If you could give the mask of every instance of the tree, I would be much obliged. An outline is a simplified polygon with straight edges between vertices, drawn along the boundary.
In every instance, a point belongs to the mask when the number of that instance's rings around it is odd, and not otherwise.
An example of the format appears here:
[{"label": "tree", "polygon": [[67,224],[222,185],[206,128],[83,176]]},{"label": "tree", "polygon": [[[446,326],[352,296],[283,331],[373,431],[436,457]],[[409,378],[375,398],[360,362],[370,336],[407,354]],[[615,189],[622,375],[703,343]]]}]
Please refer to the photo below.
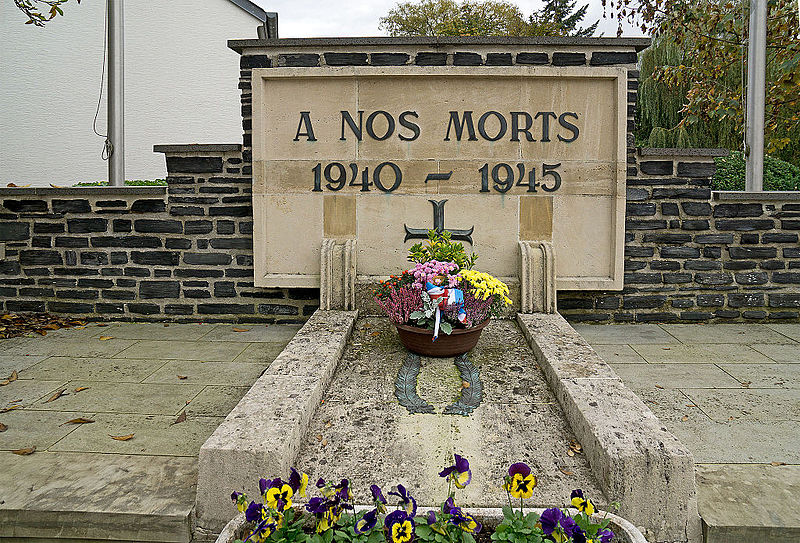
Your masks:
[{"label": "tree", "polygon": [[576,2],[567,0],[549,0],[543,8],[530,17],[537,19],[536,23],[544,30],[542,35],[553,36],[589,37],[593,35],[600,21],[595,22],[587,28],[579,28],[578,26],[585,18],[589,5],[586,4],[576,10]]},{"label": "tree", "polygon": [[[749,16],[747,0],[606,0],[606,8],[611,17],[637,25],[645,32],[654,35],[656,48],[666,41],[676,48],[676,54],[671,61],[653,64],[652,72],[653,82],[649,91],[644,80],[640,95],[640,117],[647,119],[647,111],[662,107],[657,94],[647,94],[651,91],[664,92],[665,87],[680,93],[683,100],[674,126],[652,126],[676,132],[683,128],[688,135],[694,131],[701,138],[697,145],[722,144],[735,149],[741,141],[744,128],[744,90],[746,86],[746,48]],[[768,8],[766,108],[765,139],[767,152],[791,162],[800,163],[800,40],[796,0],[769,0]],[[704,138],[703,133],[719,137]]]},{"label": "tree", "polygon": [[380,19],[380,28],[387,31],[391,36],[415,36],[419,35],[442,36],[563,36],[567,35],[584,36],[593,33],[597,23],[586,29],[580,29],[576,27],[585,16],[588,4],[572,13],[576,2],[567,0],[550,0],[541,11],[535,12],[526,18],[518,7],[510,2],[495,0],[466,0],[460,3],[455,0],[420,0],[416,2],[401,2],[391,9],[388,14]]},{"label": "tree", "polygon": [[[47,22],[51,20],[57,15],[63,15],[63,11],[61,10],[60,6],[69,0],[14,0],[16,7],[26,15],[28,19],[25,24],[32,24],[36,26],[43,27]],[[45,14],[40,10],[45,6]],[[81,0],[77,0],[79,5]]]}]

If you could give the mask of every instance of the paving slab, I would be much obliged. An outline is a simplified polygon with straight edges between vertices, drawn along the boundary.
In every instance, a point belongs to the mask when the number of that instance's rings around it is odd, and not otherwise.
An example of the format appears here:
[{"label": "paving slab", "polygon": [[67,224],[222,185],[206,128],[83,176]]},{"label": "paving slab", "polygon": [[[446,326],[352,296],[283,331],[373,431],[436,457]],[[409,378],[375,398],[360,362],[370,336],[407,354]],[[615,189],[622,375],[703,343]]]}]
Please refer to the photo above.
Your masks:
[{"label": "paving slab", "polygon": [[181,340],[185,341],[198,340],[202,338],[217,326],[213,324],[184,324],[162,323],[116,323],[104,329],[98,333],[121,339],[148,340]]},{"label": "paving slab", "polygon": [[[8,376],[14,371],[20,372],[47,358],[47,355],[0,355],[0,378],[4,378]],[[5,345],[0,343],[0,349]]]},{"label": "paving slab", "polygon": [[233,361],[236,363],[253,363],[269,365],[285,347],[285,343],[279,342],[255,342],[248,345]]},{"label": "paving slab", "polygon": [[90,419],[94,418],[94,413],[82,411],[35,411],[23,409],[0,414],[0,422],[6,425],[8,429],[0,434],[0,450],[6,451],[29,448],[34,445],[38,451],[43,451],[70,433],[77,429],[78,425],[70,424],[64,424],[68,421],[81,417]]},{"label": "paving slab", "polygon": [[285,344],[295,335],[300,328],[300,325],[258,324],[251,325],[241,324],[235,325],[218,325],[202,338],[206,341],[256,342],[277,342]]},{"label": "paving slab", "polygon": [[597,344],[592,346],[597,353],[609,364],[647,364],[646,360],[629,345],[615,344],[617,345],[603,345]]},{"label": "paving slab", "polygon": [[765,325],[757,324],[720,324],[714,325],[692,324],[665,324],[660,327],[684,344],[733,343],[797,343],[793,340]]},{"label": "paving slab", "polygon": [[800,388],[800,364],[719,364],[720,368],[743,384],[747,384],[751,389],[770,388],[788,388],[795,389]]},{"label": "paving slab", "polygon": [[20,404],[28,408],[37,401],[48,399],[51,394],[66,384],[67,380],[26,380],[20,379],[10,383],[6,386],[0,387],[0,410],[14,404]]},{"label": "paving slab", "polygon": [[634,344],[630,346],[650,364],[687,364],[694,363],[698,364],[713,363],[771,363],[775,361],[745,344],[708,344],[704,345],[688,344],[649,344],[645,345]]},{"label": "paving slab", "polygon": [[737,390],[726,390],[690,389],[684,391],[698,406],[714,420],[719,421],[727,421],[732,417],[736,419],[773,423],[779,421],[793,421],[800,422],[800,397],[796,390],[786,389],[743,389]]},{"label": "paving slab", "polygon": [[[100,413],[93,416],[95,422],[91,424],[83,424],[48,449],[52,452],[88,452],[178,457],[183,456],[196,457],[203,443],[219,425],[224,417],[187,416],[185,422],[175,423],[176,416],[114,414]],[[133,439],[125,441],[114,440],[110,436],[126,436],[134,433]]]},{"label": "paving slab", "polygon": [[31,355],[62,356],[91,358],[96,357],[109,357],[121,352],[135,343],[135,341],[119,339],[101,340],[97,337],[79,338],[78,331],[74,329],[70,335],[70,339],[38,337],[24,338],[14,338],[2,341],[3,356],[20,356]]},{"label": "paving slab", "polygon": [[[47,398],[43,398],[31,405],[30,409],[43,410],[83,410],[98,413],[126,413],[176,415],[202,390],[203,385],[113,383],[82,380],[73,380],[64,385],[70,393],[52,402],[45,402]],[[78,393],[70,392],[79,387],[88,387],[88,389]]]},{"label": "paving slab", "polygon": [[657,324],[620,325],[598,325],[576,324],[572,327],[592,345],[626,344],[661,344],[678,343],[681,342]]},{"label": "paving slab", "polygon": [[196,475],[196,458],[187,458],[69,453],[38,452],[29,456],[5,455],[0,473],[0,537],[26,541],[21,538],[106,539],[112,536],[121,540],[148,541],[163,543],[188,543],[191,539],[191,514],[194,498]]},{"label": "paving slab", "polygon": [[800,364],[800,345],[791,344],[787,345],[775,344],[753,344],[752,348],[765,355],[775,362],[790,364]]},{"label": "paving slab", "polygon": [[[611,362],[612,367],[629,388],[636,392],[661,388],[741,388],[741,382],[737,380],[714,364],[647,364],[643,365],[625,364]],[[736,366],[735,363],[728,366]]]},{"label": "paving slab", "polygon": [[367,502],[371,482],[387,489],[398,483],[407,485],[421,505],[435,505],[446,497],[447,486],[437,473],[452,461],[453,453],[462,454],[470,460],[473,473],[472,483],[457,495],[463,505],[500,506],[508,500],[500,485],[509,465],[518,461],[527,461],[541,479],[533,501],[545,505],[563,504],[572,488],[581,487],[599,502],[607,500],[593,476],[587,461],[582,455],[568,456],[569,444],[575,439],[564,419],[559,405],[547,386],[530,348],[513,321],[494,321],[486,329],[469,359],[480,368],[484,390],[483,403],[468,417],[442,415],[442,411],[459,393],[461,380],[451,358],[437,359],[423,357],[417,388],[419,395],[432,404],[437,414],[410,414],[394,398],[394,379],[407,354],[400,344],[395,331],[386,319],[367,318],[359,320],[321,405],[313,418],[296,463],[314,478],[336,479],[346,476],[352,479],[357,501]]},{"label": "paving slab", "polygon": [[249,344],[245,342],[223,342],[156,340],[142,340],[134,343],[123,351],[115,355],[117,358],[156,359],[166,360],[170,359],[181,360],[233,361]]},{"label": "paving slab", "polygon": [[800,342],[800,324],[767,324],[766,326],[773,330],[794,340]]},{"label": "paving slab", "polygon": [[187,415],[210,416],[225,416],[234,408],[249,389],[249,386],[224,386],[208,385],[186,406]]},{"label": "paving slab", "polygon": [[677,389],[664,389],[652,388],[648,389],[631,387],[636,394],[658,418],[662,423],[685,424],[690,424],[696,421],[707,421],[711,419],[703,412],[695,402],[682,391]]},{"label": "paving slab", "polygon": [[54,380],[58,378],[73,380],[85,379],[91,381],[126,382],[141,382],[159,368],[164,365],[164,361],[149,359],[88,358],[52,356],[22,371],[19,376],[24,379],[47,380]]},{"label": "paving slab", "polygon": [[698,493],[700,500],[700,511],[705,527],[706,543],[750,543],[754,541],[761,543],[794,543],[800,540],[800,517],[796,504],[800,491],[800,466],[745,465],[735,464],[705,464],[697,466]]},{"label": "paving slab", "polygon": [[147,383],[234,385],[251,385],[269,365],[253,363],[237,363],[210,361],[179,360],[166,362],[142,382]]}]

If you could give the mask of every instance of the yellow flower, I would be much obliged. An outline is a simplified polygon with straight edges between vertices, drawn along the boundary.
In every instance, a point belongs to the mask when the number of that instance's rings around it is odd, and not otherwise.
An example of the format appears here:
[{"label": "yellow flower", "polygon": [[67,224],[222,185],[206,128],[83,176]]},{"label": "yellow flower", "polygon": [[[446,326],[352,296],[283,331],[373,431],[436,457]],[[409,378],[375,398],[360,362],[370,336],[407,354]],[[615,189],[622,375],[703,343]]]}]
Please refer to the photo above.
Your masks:
[{"label": "yellow flower", "polygon": [[274,487],[269,489],[266,494],[266,503],[268,507],[274,510],[282,509],[283,510],[288,510],[292,504],[291,498],[293,494],[292,488],[287,484],[283,484],[280,488]]}]

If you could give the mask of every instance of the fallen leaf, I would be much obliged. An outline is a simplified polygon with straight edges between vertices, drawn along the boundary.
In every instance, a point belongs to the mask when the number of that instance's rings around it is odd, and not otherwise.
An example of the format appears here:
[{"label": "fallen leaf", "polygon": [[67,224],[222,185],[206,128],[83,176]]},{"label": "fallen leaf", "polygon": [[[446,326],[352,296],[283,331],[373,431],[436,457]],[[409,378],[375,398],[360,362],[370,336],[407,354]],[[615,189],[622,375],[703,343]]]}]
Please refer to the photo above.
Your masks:
[{"label": "fallen leaf", "polygon": [[17,409],[23,408],[23,406],[21,405],[11,405],[13,406],[6,407],[2,409],[0,409],[0,413],[3,413],[11,411]]},{"label": "fallen leaf", "polygon": [[52,183],[50,183],[50,187],[55,188],[64,188],[63,186],[54,184]]},{"label": "fallen leaf", "polygon": [[62,396],[67,394],[65,388],[59,390],[50,397],[45,403],[48,403],[54,401],[58,399]]},{"label": "fallen leaf", "polygon": [[662,350],[671,350],[671,348],[669,347],[662,347]]},{"label": "fallen leaf", "polygon": [[689,416],[688,415],[684,415],[680,420],[684,422],[689,420]]},{"label": "fallen leaf", "polygon": [[327,446],[328,442],[328,440],[327,439],[323,439],[321,443],[323,447]]},{"label": "fallen leaf", "polygon": [[18,455],[28,455],[32,454],[36,451],[36,447],[32,445],[32,447],[22,449],[12,450],[11,452]]},{"label": "fallen leaf", "polygon": [[318,442],[321,442],[323,438],[322,435],[317,435],[316,438]]},{"label": "fallen leaf", "polygon": [[12,182],[13,183],[8,183],[7,186],[8,187],[14,188],[19,186],[17,185],[16,184]]},{"label": "fallen leaf", "polygon": [[567,449],[569,450],[567,452],[568,456],[573,457],[575,456],[575,452],[571,449]]},{"label": "fallen leaf", "polygon": [[36,329],[38,330],[33,330],[37,333],[43,336],[47,335],[47,334],[46,330],[42,329]]},{"label": "fallen leaf", "polygon": [[658,384],[655,385],[656,388],[664,390],[662,389],[666,388]]},{"label": "fallen leaf", "polygon": [[43,327],[44,329],[53,330],[58,330],[62,327],[57,323],[52,323],[48,324]]},{"label": "fallen leaf", "polygon": [[232,331],[237,332],[247,332],[251,329],[239,328],[234,328],[236,327],[232,328]]},{"label": "fallen leaf", "polygon": [[131,440],[134,436],[136,434],[131,434],[118,436],[110,435],[108,436],[115,440],[120,441],[126,441]]},{"label": "fallen leaf", "polygon": [[177,378],[180,380],[186,380],[188,377],[189,376],[181,375],[177,375]]},{"label": "fallen leaf", "polygon": [[787,464],[784,462],[771,462],[770,465],[775,466],[782,466]]},{"label": "fallen leaf", "polygon": [[104,341],[108,340],[113,339],[113,336],[100,336],[99,339],[100,341]]},{"label": "fallen leaf", "polygon": [[749,388],[749,386],[753,383],[749,381],[746,381],[741,383],[741,386],[745,388]]},{"label": "fallen leaf", "polygon": [[8,426],[2,423],[0,423],[0,432],[5,432],[8,428]]},{"label": "fallen leaf", "polygon": [[573,456],[575,454],[581,454],[582,452],[582,445],[578,442],[574,440],[570,442],[568,454],[570,452],[574,453],[569,456]]},{"label": "fallen leaf", "polygon": [[695,404],[686,404],[685,403],[686,407],[694,408],[699,407]]},{"label": "fallen leaf", "polygon": [[187,418],[185,410],[180,413],[176,419],[172,424],[177,424],[185,422]]},{"label": "fallen leaf", "polygon": [[17,380],[18,378],[18,374],[16,370],[14,370],[9,377],[2,381],[0,381],[0,386],[5,386],[12,382]]},{"label": "fallen leaf", "polygon": [[471,387],[470,383],[466,381],[462,381],[462,388],[467,389]]},{"label": "fallen leaf", "polygon": [[74,392],[77,393],[88,389],[91,387],[87,387],[83,386],[85,387],[78,387],[74,389]]},{"label": "fallen leaf", "polygon": [[91,419],[81,417],[79,418],[72,419],[62,424],[62,425],[69,424],[83,424],[94,423],[95,421]]},{"label": "fallen leaf", "polygon": [[325,428],[330,428],[332,426],[332,422],[331,421],[327,421],[325,425]]},{"label": "fallen leaf", "polygon": [[106,327],[110,325],[106,323],[105,323],[97,323],[96,326],[99,327]]},{"label": "fallen leaf", "polygon": [[380,334],[380,332],[379,331],[375,331],[370,334],[372,336],[376,336]]},{"label": "fallen leaf", "polygon": [[168,327],[170,326],[169,323],[165,323],[164,322],[163,327]]},{"label": "fallen leaf", "polygon": [[574,475],[574,472],[571,471],[564,468],[559,468],[559,472],[560,471],[564,474],[570,476]]}]

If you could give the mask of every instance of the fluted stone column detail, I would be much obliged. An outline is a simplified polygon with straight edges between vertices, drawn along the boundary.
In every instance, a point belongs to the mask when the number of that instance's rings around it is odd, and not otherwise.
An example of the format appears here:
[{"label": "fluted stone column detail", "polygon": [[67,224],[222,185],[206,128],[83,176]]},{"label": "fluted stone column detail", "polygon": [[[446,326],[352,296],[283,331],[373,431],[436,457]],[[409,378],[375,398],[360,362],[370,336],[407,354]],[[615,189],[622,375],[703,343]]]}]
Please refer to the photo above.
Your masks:
[{"label": "fluted stone column detail", "polygon": [[320,310],[355,310],[356,247],[355,239],[339,240],[324,238],[321,247],[320,294]]},{"label": "fluted stone column detail", "polygon": [[555,257],[552,243],[548,241],[519,241],[520,257],[521,313],[556,313]]}]

